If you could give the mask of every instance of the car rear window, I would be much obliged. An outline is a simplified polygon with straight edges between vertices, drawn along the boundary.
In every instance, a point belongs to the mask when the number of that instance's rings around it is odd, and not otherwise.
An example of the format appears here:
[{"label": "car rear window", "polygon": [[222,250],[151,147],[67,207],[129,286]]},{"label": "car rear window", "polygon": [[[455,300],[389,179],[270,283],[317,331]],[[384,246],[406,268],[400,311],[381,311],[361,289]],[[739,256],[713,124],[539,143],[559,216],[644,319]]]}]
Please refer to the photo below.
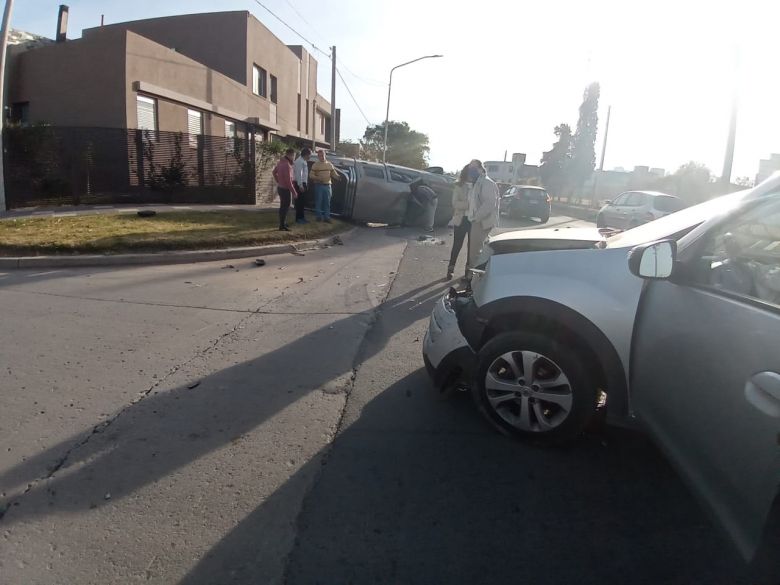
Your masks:
[{"label": "car rear window", "polygon": [[660,196],[654,198],[653,205],[656,210],[664,212],[676,212],[683,208],[682,202],[677,198],[669,196]]}]

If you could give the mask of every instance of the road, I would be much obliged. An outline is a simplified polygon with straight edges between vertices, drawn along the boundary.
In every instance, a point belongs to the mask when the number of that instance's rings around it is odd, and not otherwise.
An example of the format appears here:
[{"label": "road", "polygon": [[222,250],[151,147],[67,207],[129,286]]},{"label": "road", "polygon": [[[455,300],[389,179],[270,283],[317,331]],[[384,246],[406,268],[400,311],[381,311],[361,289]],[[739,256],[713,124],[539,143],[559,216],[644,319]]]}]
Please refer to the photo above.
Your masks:
[{"label": "road", "polygon": [[[371,229],[345,237],[345,245],[297,256],[274,256],[261,269],[245,261],[162,267],[0,273],[0,300],[5,308],[2,347],[4,402],[0,417],[0,512],[0,582],[14,584],[128,583],[409,584],[534,583],[742,584],[747,582],[742,564],[657,450],[643,436],[611,428],[595,431],[567,449],[542,449],[513,442],[487,428],[464,394],[448,402],[436,401],[421,365],[420,346],[432,304],[445,289],[447,247],[418,242],[412,231]],[[576,225],[567,218],[550,218],[550,225]]]}]

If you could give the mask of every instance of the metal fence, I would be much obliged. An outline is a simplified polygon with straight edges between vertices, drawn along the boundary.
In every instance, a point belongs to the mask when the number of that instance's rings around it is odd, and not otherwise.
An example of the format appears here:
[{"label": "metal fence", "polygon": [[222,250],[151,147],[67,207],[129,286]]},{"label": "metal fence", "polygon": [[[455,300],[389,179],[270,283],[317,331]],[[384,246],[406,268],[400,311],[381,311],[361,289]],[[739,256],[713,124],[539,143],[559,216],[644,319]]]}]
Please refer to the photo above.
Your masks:
[{"label": "metal fence", "polygon": [[4,133],[5,179],[7,206],[11,208],[35,206],[133,203],[213,203],[218,204],[255,203],[256,181],[254,147],[247,139],[128,129],[41,126],[22,128],[8,128]]}]

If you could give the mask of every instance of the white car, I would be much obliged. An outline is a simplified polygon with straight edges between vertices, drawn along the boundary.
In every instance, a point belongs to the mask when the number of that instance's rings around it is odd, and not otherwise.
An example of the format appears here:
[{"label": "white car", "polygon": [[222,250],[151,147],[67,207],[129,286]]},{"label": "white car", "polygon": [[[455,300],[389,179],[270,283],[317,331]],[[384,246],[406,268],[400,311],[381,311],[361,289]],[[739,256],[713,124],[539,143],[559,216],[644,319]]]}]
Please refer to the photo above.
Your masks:
[{"label": "white car", "polygon": [[438,389],[469,387],[480,412],[499,431],[520,438],[556,443],[578,436],[600,407],[605,407],[608,422],[641,426],[651,434],[727,530],[746,559],[763,566],[771,584],[780,581],[780,267],[780,172],[754,189],[724,196],[610,237],[596,230],[534,230],[506,233],[489,240],[487,262],[474,276],[471,292],[451,290],[435,307],[424,343],[424,359]]},{"label": "white car", "polygon": [[631,191],[623,193],[616,197],[614,201],[606,201],[604,206],[599,211],[596,222],[598,227],[608,227],[622,229],[630,229],[684,209],[685,205],[682,200],[675,196],[653,191]]}]

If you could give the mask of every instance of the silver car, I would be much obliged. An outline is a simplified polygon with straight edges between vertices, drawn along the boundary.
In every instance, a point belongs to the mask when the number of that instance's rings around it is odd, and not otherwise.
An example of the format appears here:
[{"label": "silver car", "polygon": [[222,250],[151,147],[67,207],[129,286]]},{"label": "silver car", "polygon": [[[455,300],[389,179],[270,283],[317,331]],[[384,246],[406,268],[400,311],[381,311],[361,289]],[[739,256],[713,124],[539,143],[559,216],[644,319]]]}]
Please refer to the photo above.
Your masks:
[{"label": "silver car", "polygon": [[435,308],[424,344],[424,358],[438,388],[469,387],[480,411],[495,428],[511,436],[555,443],[576,437],[602,407],[611,423],[638,425],[652,435],[733,538],[744,557],[763,569],[767,584],[780,580],[777,549],[780,538],[780,233],[780,173],[754,189],[718,198],[609,238],[594,230],[534,230],[504,234],[490,240],[488,262],[474,277],[473,292],[452,290]]},{"label": "silver car", "polygon": [[654,191],[629,191],[621,194],[612,201],[607,201],[597,215],[597,226],[601,228],[608,227],[622,229],[630,229],[660,218],[671,213],[677,212],[685,207],[684,203],[678,197]]}]

